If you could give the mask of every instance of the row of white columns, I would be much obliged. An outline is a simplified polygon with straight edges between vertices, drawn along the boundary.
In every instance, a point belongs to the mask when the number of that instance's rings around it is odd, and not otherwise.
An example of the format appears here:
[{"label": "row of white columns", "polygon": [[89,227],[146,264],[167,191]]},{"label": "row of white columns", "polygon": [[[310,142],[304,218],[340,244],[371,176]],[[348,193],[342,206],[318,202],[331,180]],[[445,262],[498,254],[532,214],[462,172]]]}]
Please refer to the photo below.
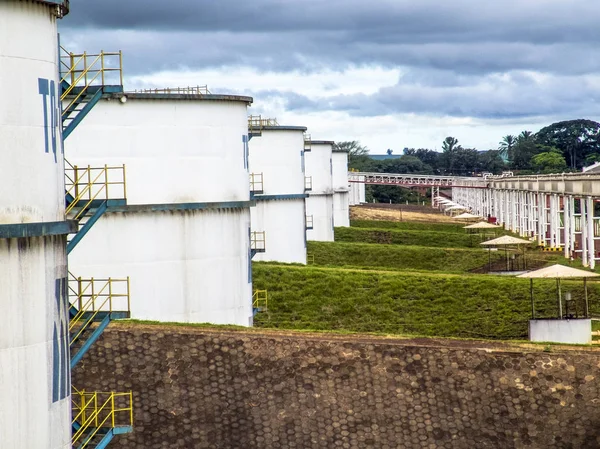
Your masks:
[{"label": "row of white columns", "polygon": [[456,187],[452,189],[452,200],[468,208],[474,213],[483,217],[496,217],[496,223],[524,237],[535,238],[539,244],[547,247],[564,249],[565,258],[581,258],[583,265],[593,269],[600,258],[594,243],[600,239],[600,218],[594,215],[595,198],[590,196],[578,197],[563,194],[516,190],[484,189]]}]

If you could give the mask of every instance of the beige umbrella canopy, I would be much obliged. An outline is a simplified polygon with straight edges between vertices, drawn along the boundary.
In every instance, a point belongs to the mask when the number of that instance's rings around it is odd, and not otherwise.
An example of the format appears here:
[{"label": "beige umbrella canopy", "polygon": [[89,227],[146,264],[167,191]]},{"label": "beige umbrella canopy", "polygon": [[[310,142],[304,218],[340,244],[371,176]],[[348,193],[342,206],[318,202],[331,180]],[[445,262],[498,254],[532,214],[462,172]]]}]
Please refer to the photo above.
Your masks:
[{"label": "beige umbrella canopy", "polygon": [[490,223],[484,221],[473,224],[462,227],[465,229],[498,229],[501,227],[500,226]]},{"label": "beige umbrella canopy", "polygon": [[531,241],[518,238],[506,235],[504,236],[480,243],[481,245],[488,246],[505,246],[512,245],[531,244]]},{"label": "beige umbrella canopy", "polygon": [[519,275],[518,278],[579,278],[598,277],[600,274],[584,270],[574,268],[558,264],[556,264],[551,266]]},{"label": "beige umbrella canopy", "polygon": [[454,217],[456,219],[466,219],[464,220],[472,219],[476,219],[480,218],[479,216],[466,212],[464,213],[463,213]]},{"label": "beige umbrella canopy", "polygon": [[[491,249],[492,246],[504,246],[505,250],[506,266],[506,272],[510,271],[510,262],[508,254],[508,246],[516,246],[518,250],[520,245],[526,245],[530,244],[530,241],[506,235],[484,242],[480,243],[480,245],[487,246]],[[523,267],[525,268],[526,263],[525,260],[525,247],[523,246]],[[491,270],[491,253],[490,251],[489,265]]]},{"label": "beige umbrella canopy", "polygon": [[535,314],[533,290],[533,279],[556,279],[557,287],[557,298],[558,318],[562,319],[562,299],[560,283],[560,279],[567,278],[583,278],[584,288],[584,316],[587,318],[589,314],[588,294],[587,285],[587,278],[600,276],[600,274],[584,270],[577,269],[559,264],[557,264],[530,272],[522,274],[516,277],[530,279],[530,289],[532,313],[532,319],[535,319]]}]

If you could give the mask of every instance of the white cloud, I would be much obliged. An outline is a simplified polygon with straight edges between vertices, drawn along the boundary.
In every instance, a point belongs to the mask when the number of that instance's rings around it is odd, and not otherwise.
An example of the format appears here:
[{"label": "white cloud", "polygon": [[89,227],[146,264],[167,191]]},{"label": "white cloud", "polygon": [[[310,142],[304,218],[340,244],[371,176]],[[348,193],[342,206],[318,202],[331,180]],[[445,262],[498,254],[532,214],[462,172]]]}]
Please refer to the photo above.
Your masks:
[{"label": "white cloud", "polygon": [[286,72],[261,72],[251,67],[222,67],[224,68],[193,71],[164,71],[146,75],[134,76],[127,78],[127,89],[174,87],[205,85],[214,93],[243,93],[250,96],[254,92],[271,90],[285,92],[294,92],[310,97],[328,97],[337,95],[364,94],[374,94],[381,88],[396,84],[401,70],[378,67],[354,67],[344,71],[325,70],[318,73],[302,73],[298,71]]}]

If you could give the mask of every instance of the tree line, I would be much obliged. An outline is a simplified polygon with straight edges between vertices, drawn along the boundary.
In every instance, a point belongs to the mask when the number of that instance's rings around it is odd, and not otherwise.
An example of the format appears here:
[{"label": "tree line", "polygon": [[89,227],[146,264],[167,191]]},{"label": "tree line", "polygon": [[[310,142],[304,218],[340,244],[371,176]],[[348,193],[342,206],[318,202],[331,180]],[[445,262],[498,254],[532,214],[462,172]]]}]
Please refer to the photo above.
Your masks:
[{"label": "tree line", "polygon": [[[401,157],[379,160],[369,157],[369,149],[356,141],[336,142],[336,148],[347,150],[349,154],[349,169],[366,172],[431,174],[461,176],[479,176],[485,173],[499,174],[508,170],[512,171],[515,175],[555,173],[580,171],[584,167],[600,161],[600,123],[591,120],[579,119],[554,123],[535,133],[523,131],[517,135],[507,135],[502,138],[495,149],[481,150],[462,146],[456,138],[450,136],[443,139],[441,152],[424,148],[405,148]],[[369,186],[367,196],[381,202],[417,202],[421,197],[421,193],[387,186]]]},{"label": "tree line", "polygon": [[361,171],[396,173],[414,173],[465,176],[476,176],[486,172],[497,174],[508,169],[516,174],[534,174],[579,171],[584,167],[600,160],[600,123],[591,120],[579,119],[557,122],[543,128],[538,132],[524,131],[517,135],[508,135],[503,137],[495,149],[481,150],[462,146],[457,139],[451,136],[444,138],[441,152],[424,148],[405,148],[401,157],[381,160],[376,160],[369,157],[369,150],[356,141],[340,142],[335,146],[349,151],[349,168]]}]

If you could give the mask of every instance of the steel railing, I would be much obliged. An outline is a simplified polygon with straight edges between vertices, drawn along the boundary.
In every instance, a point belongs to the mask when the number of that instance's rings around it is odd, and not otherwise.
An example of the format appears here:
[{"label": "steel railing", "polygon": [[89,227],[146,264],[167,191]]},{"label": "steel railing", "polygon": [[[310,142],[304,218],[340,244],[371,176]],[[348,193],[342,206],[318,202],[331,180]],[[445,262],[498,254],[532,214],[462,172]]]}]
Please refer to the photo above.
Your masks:
[{"label": "steel railing", "polygon": [[63,118],[69,115],[82,97],[85,97],[87,89],[91,86],[102,86],[109,84],[123,86],[122,52],[106,52],[102,51],[97,54],[89,54],[85,52],[78,54],[70,52],[61,46],[60,59],[61,85],[66,82],[69,86],[63,90],[61,96],[61,101],[65,101],[69,97],[69,103],[63,107]]},{"label": "steel railing", "polygon": [[250,176],[250,191],[253,192],[263,192],[264,190],[263,177],[263,173],[251,173]]},{"label": "steel railing", "polygon": [[261,311],[266,311],[268,307],[268,294],[267,290],[255,290],[253,294],[252,305],[253,303],[253,309],[257,309]]},{"label": "steel railing", "polygon": [[266,235],[265,231],[251,231],[250,246],[252,250],[261,251],[266,251]]},{"label": "steel railing", "polygon": [[92,447],[94,437],[104,428],[109,428],[113,429],[122,426],[133,426],[133,407],[132,392],[121,393],[111,392],[89,392],[73,389],[72,398],[72,407],[73,423],[80,427],[73,433],[72,440],[73,447],[83,448],[88,447]]},{"label": "steel railing", "polygon": [[126,184],[125,165],[119,166],[115,166],[93,167],[89,166],[85,167],[74,166],[65,160],[65,181],[66,195],[71,201],[65,211],[67,215],[74,211],[76,208],[80,208],[71,218],[76,219],[80,219],[94,200],[100,199],[104,200],[113,199],[126,199]]},{"label": "steel railing", "polygon": [[313,186],[312,177],[313,176],[305,176],[305,191],[311,191]]},{"label": "steel railing", "polygon": [[69,329],[70,333],[75,333],[71,337],[71,344],[75,343],[101,312],[130,312],[130,281],[129,277],[122,279],[100,279],[92,278],[86,279],[70,274],[68,285],[70,305],[74,307],[77,311],[74,317],[70,318]]},{"label": "steel railing", "polygon": [[312,148],[312,142],[311,135],[306,133],[304,133],[304,151],[306,152],[310,152]]},{"label": "steel railing", "polygon": [[276,118],[264,118],[260,115],[254,116],[252,115],[248,117],[248,127],[249,131],[256,131],[260,132],[264,127],[279,126]]},{"label": "steel railing", "polygon": [[306,215],[306,228],[309,229],[313,229],[314,221],[314,216],[312,215]]},{"label": "steel railing", "polygon": [[210,95],[211,93],[207,85],[199,85],[197,86],[180,87],[168,88],[159,88],[137,89],[127,93],[136,93],[159,94],[170,94],[193,95]]}]

